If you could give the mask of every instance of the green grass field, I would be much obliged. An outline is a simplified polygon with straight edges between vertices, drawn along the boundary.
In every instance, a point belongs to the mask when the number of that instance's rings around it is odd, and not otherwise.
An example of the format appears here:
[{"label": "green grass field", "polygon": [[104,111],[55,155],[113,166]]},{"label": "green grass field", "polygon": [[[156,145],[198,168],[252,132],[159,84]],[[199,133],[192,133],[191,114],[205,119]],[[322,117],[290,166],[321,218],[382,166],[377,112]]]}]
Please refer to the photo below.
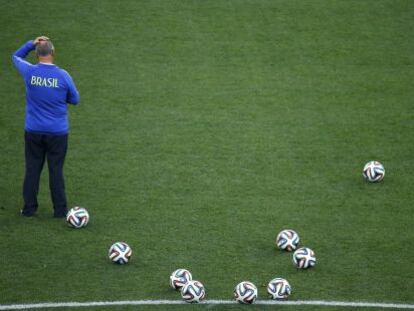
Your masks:
[{"label": "green grass field", "polygon": [[[40,302],[157,299],[181,299],[168,286],[169,274],[177,268],[186,267],[206,286],[208,299],[231,299],[234,285],[247,279],[259,286],[259,299],[267,299],[265,284],[276,275],[288,278],[294,290],[290,300],[330,300],[414,303],[414,213],[413,209],[414,125],[414,0],[224,1],[9,1],[1,0],[0,152],[0,304]],[[23,42],[43,34],[52,38],[57,50],[57,64],[71,73],[81,93],[81,105],[70,108],[71,132],[65,173],[69,204],[88,208],[92,222],[83,230],[70,229],[63,220],[52,219],[46,168],[42,177],[38,216],[28,219],[18,215],[22,204],[21,187],[24,173],[23,134],[25,98],[23,82],[9,57]],[[316,268],[300,272],[291,264],[291,254],[278,251],[273,243],[277,233],[284,228],[296,229],[303,244],[315,250],[318,262]],[[127,266],[117,266],[106,259],[109,246],[122,239],[133,247],[133,258]],[[379,184],[367,184],[361,175],[363,165],[370,160],[380,160],[386,168],[385,180]],[[168,310],[237,310],[236,306],[169,306]],[[275,306],[284,310],[345,310],[341,308]],[[133,310],[137,307],[115,307],[102,310]],[[139,310],[162,310],[168,307],[156,306]],[[265,306],[250,306],[249,310],[261,310]]]}]

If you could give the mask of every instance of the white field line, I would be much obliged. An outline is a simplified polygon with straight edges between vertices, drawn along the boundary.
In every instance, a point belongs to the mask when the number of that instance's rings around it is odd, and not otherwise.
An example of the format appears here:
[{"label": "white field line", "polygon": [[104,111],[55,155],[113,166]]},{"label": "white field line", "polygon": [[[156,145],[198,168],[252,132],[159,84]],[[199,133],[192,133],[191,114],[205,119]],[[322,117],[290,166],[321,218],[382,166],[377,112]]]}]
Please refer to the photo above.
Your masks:
[{"label": "white field line", "polygon": [[[81,307],[117,306],[152,305],[184,305],[188,303],[178,300],[127,300],[125,301],[102,301],[80,302],[51,302],[27,304],[20,304],[0,305],[0,310],[22,310],[48,308]],[[301,305],[324,306],[330,306],[349,307],[353,308],[358,307],[383,308],[400,309],[414,309],[414,304],[385,303],[363,302],[330,301],[309,300],[307,301],[300,300],[296,301],[285,301],[263,300],[259,300],[254,303],[260,305]],[[236,304],[236,302],[231,300],[207,300],[199,305],[219,305]]]}]

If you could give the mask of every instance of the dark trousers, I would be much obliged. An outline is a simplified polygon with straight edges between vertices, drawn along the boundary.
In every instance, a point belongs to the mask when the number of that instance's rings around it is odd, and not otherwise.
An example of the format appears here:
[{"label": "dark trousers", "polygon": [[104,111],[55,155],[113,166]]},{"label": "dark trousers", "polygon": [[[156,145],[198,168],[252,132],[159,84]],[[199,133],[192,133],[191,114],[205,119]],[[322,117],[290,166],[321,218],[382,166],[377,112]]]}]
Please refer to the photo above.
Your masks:
[{"label": "dark trousers", "polygon": [[28,217],[35,213],[38,207],[37,197],[39,189],[39,184],[41,173],[45,160],[47,160],[49,171],[49,184],[55,217],[63,217],[67,211],[67,205],[64,182],[63,169],[64,162],[67,150],[68,135],[55,136],[49,135],[37,134],[25,132],[25,160],[26,164],[25,177],[23,187],[24,206],[22,213]]}]

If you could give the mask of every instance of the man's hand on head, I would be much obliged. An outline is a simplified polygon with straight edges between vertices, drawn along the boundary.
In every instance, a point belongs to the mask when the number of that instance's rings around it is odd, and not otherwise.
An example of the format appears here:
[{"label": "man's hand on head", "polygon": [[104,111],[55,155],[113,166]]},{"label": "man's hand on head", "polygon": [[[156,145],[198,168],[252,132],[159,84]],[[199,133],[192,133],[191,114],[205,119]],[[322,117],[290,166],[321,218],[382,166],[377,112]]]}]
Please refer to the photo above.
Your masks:
[{"label": "man's hand on head", "polygon": [[49,41],[50,39],[48,37],[44,36],[40,36],[38,37],[33,40],[33,44],[36,45],[40,44],[43,41]]}]

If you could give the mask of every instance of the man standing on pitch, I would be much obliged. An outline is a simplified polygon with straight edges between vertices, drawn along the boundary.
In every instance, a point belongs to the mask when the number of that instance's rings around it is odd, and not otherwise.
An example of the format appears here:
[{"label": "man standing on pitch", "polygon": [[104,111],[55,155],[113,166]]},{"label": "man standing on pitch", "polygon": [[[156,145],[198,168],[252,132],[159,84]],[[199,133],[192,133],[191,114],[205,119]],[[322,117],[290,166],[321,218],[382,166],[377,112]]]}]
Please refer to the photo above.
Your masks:
[{"label": "man standing on pitch", "polygon": [[[53,64],[55,51],[52,42],[46,37],[42,36],[26,43],[22,46],[11,56],[14,64],[24,79],[26,90],[25,142],[25,161],[26,165],[23,189],[24,206],[20,214],[29,217],[34,215],[38,207],[37,197],[41,172],[46,158],[48,163],[49,173],[49,183],[54,211],[54,217],[65,217],[67,210],[67,206],[64,183],[63,168],[67,148],[68,136],[68,117],[67,112],[68,104],[77,104],[79,100],[79,94],[71,77],[66,71]],[[23,59],[34,49],[39,63],[34,65]]]}]

